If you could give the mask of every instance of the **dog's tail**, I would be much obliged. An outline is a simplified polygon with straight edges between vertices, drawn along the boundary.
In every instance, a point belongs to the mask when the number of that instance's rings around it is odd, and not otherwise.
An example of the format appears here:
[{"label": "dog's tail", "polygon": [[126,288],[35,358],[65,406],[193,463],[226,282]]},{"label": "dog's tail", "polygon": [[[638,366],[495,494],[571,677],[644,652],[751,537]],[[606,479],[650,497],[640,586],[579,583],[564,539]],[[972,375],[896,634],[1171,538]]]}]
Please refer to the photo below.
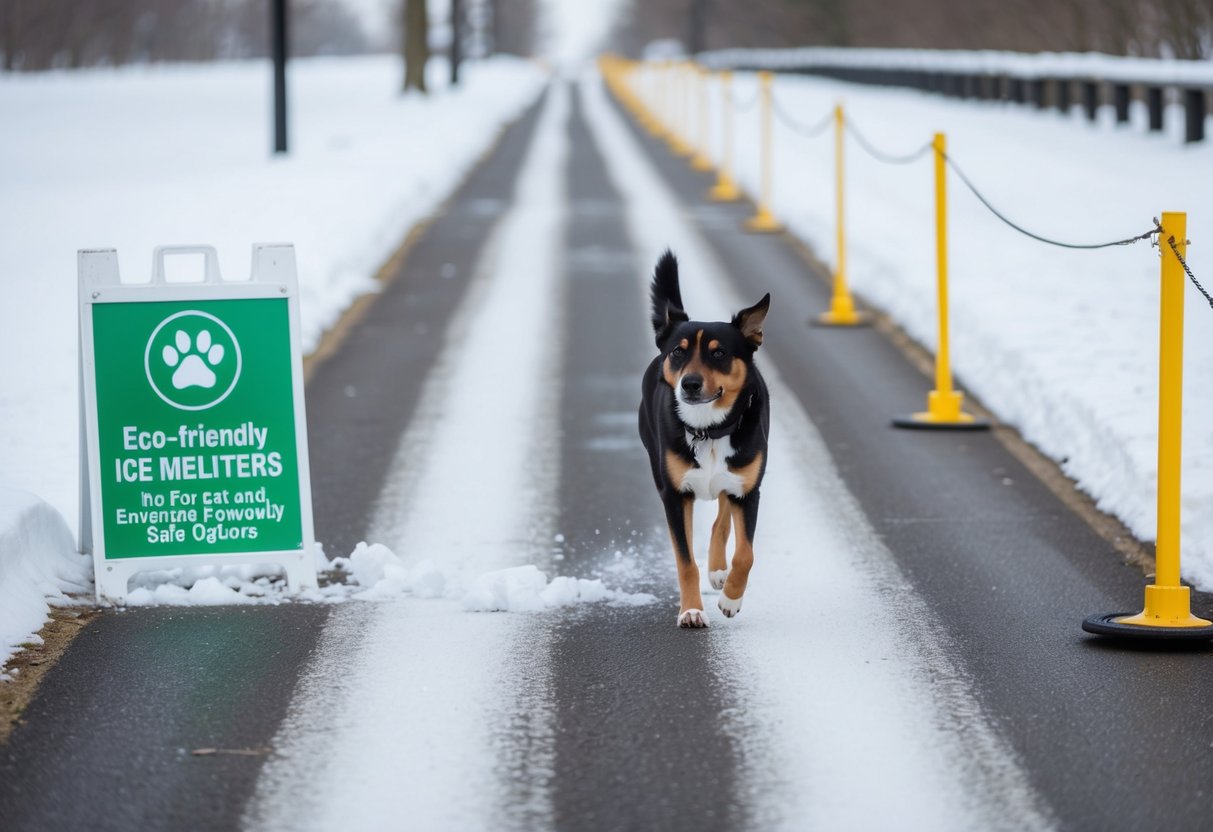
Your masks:
[{"label": "dog's tail", "polygon": [[668,249],[659,259],[655,269],[650,291],[652,316],[651,321],[659,348],[673,326],[688,319],[681,300],[677,259]]}]

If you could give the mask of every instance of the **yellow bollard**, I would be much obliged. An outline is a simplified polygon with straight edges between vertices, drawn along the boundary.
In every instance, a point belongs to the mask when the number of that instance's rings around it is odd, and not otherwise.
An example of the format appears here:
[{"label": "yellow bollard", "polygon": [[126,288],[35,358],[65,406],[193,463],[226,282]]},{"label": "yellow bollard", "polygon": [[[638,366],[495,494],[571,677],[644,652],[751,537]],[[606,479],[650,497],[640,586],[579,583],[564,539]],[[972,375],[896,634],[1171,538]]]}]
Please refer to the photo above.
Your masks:
[{"label": "yellow bollard", "polygon": [[713,201],[734,201],[741,196],[732,178],[733,154],[733,116],[731,90],[732,73],[728,70],[720,72],[721,96],[721,118],[723,139],[722,157],[716,184],[708,193],[708,198]]},{"label": "yellow bollard", "polygon": [[[1155,583],[1145,586],[1144,610],[1139,614],[1117,613],[1093,615],[1083,622],[1083,630],[1102,635],[1164,639],[1213,639],[1213,622],[1191,614],[1189,588],[1180,583],[1181,449],[1182,409],[1183,341],[1185,274],[1179,258],[1186,255],[1186,213],[1163,213],[1159,243],[1161,254],[1159,414],[1157,524]],[[1180,256],[1171,247],[1173,242]]]},{"label": "yellow bollard", "polygon": [[762,187],[756,214],[744,223],[744,228],[749,231],[760,233],[772,233],[781,231],[782,227],[772,214],[770,204],[772,184],[772,122],[771,89],[773,74],[768,71],[760,71],[758,75],[760,86],[762,148]]},{"label": "yellow bollard", "polygon": [[935,389],[929,392],[926,411],[893,418],[893,426],[904,428],[955,430],[979,430],[989,428],[988,422],[978,419],[963,411],[963,393],[952,388],[949,351],[946,215],[946,143],[944,134],[938,133],[934,136],[937,252],[938,343],[935,360]]},{"label": "yellow bollard", "polygon": [[862,326],[868,323],[868,317],[856,311],[846,280],[846,268],[844,182],[844,158],[845,118],[842,104],[837,104],[834,110],[835,139],[837,266],[834,276],[830,309],[816,318],[813,323],[823,326]]},{"label": "yellow bollard", "polygon": [[692,169],[698,171],[707,171],[712,170],[713,166],[708,154],[709,135],[708,124],[708,104],[707,95],[706,70],[697,64],[692,64],[695,81],[697,109],[697,147],[690,163]]}]

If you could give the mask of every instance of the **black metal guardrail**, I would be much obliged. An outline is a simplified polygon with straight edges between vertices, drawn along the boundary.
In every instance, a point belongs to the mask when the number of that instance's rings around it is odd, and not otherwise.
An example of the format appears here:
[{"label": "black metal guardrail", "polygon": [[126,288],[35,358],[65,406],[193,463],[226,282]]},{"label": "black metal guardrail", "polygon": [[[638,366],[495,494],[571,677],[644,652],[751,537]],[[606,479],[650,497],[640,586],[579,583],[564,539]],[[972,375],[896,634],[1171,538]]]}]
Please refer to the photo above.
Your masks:
[{"label": "black metal guardrail", "polygon": [[[1205,122],[1213,95],[1213,65],[1204,79],[1201,72],[1177,73],[1174,79],[1163,78],[1164,73],[1144,73],[1133,79],[1131,67],[1101,76],[1097,64],[1093,72],[1080,69],[1051,73],[1048,68],[1015,70],[1016,61],[975,60],[972,68],[961,67],[962,61],[944,60],[932,67],[930,58],[912,61],[904,60],[904,51],[894,56],[903,60],[881,61],[878,50],[857,50],[849,59],[839,60],[840,50],[822,50],[819,59],[813,56],[819,50],[736,50],[700,54],[699,60],[711,69],[762,70],[820,76],[853,83],[910,88],[962,99],[1006,102],[1066,112],[1079,103],[1088,121],[1096,121],[1100,106],[1112,106],[1117,124],[1129,123],[1131,101],[1143,100],[1148,114],[1148,131],[1162,132],[1168,96],[1180,102],[1184,113],[1184,142],[1191,143],[1206,140]],[[864,65],[864,51],[871,55],[871,65]]]}]

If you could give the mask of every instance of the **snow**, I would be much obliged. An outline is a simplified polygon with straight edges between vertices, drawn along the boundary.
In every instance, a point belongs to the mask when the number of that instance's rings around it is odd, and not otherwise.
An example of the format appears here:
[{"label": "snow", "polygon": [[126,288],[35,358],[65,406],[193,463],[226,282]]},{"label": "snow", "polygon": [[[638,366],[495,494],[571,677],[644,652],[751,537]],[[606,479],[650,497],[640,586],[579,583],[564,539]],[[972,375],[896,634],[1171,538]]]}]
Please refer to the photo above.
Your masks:
[{"label": "snow", "polygon": [[[48,603],[67,605],[74,603],[65,593],[87,591],[91,582],[91,559],[77,553],[74,539],[58,512],[35,495],[0,484],[0,669],[21,644],[38,642],[37,632],[46,620]],[[0,671],[0,682],[6,677]]]},{"label": "snow", "polygon": [[[628,591],[643,562],[668,557],[663,541],[601,545],[617,564],[602,576],[554,575],[564,537],[555,525],[559,495],[559,344],[511,340],[517,374],[485,379],[476,360],[510,333],[520,310],[563,332],[561,280],[568,89],[558,84],[548,98],[511,207],[493,232],[394,460],[365,542],[332,562],[331,582],[304,598],[335,607],[259,779],[243,826],[266,829],[396,826],[403,796],[417,828],[550,827],[553,739],[546,652],[534,646],[569,606],[653,604],[653,596]],[[228,276],[255,239],[293,239],[299,250],[309,346],[359,292],[412,224],[431,213],[505,122],[536,96],[543,75],[522,61],[469,65],[466,86],[425,99],[396,97],[397,62],[378,58],[297,62],[293,69],[296,154],[276,161],[264,156],[265,71],[261,64],[0,77],[0,104],[10,118],[0,138],[2,173],[0,351],[25,359],[5,365],[0,405],[0,662],[42,625],[48,604],[88,590],[91,562],[75,553],[76,431],[74,250],[116,244],[127,276],[142,280],[151,246],[170,241],[216,242]],[[783,521],[763,524],[743,616],[725,623],[709,602],[718,675],[737,684],[748,707],[722,728],[742,740],[744,777],[761,793],[762,828],[1046,828],[1051,822],[929,608],[918,599],[834,470],[823,441],[805,414],[792,405],[775,411],[763,514]],[[953,183],[951,218],[953,358],[961,383],[1048,453],[1142,538],[1153,536],[1158,260],[1145,246],[1094,253],[1058,252],[1014,235]],[[945,128],[953,155],[998,206],[1034,229],[1069,239],[1106,239],[1143,231],[1161,208],[1188,208],[1191,266],[1203,277],[1202,240],[1213,239],[1212,147],[1184,147],[1059,115],[802,78],[779,78],[775,92],[807,124],[844,94],[855,125],[890,153],[912,150]],[[848,145],[850,283],[930,346],[934,341],[934,263],[929,164],[881,166]],[[704,242],[591,79],[582,82],[588,119],[626,206],[628,229],[643,263],[673,245],[684,265],[684,293],[698,318],[723,318],[756,299],[736,297]],[[1212,311],[1188,290],[1184,529],[1185,576],[1213,587],[1213,397],[1201,370],[1213,357]],[[832,146],[777,129],[775,213],[828,258],[833,250]],[[268,604],[287,600],[282,581],[250,565],[142,574],[129,598],[132,604]],[[490,465],[445,465],[468,457],[464,437],[483,420],[487,400],[497,429]],[[755,141],[738,142],[740,180],[751,189],[760,181]],[[775,367],[762,364],[775,398],[794,404]],[[738,116],[738,136],[756,137],[755,112]],[[740,75],[739,98],[753,94],[754,78]],[[808,640],[788,615],[821,636]],[[699,511],[700,541],[711,513]]]},{"label": "snow", "polygon": [[[558,483],[554,435],[559,391],[553,389],[552,355],[560,352],[546,339],[512,339],[518,309],[558,333],[562,307],[557,252],[562,236],[563,172],[567,143],[568,90],[561,84],[551,90],[519,176],[513,207],[495,228],[475,270],[474,282],[449,326],[440,358],[429,373],[417,413],[393,460],[388,484],[371,522],[371,536],[405,552],[400,569],[439,559],[450,588],[463,588],[462,601],[447,597],[420,603],[405,597],[378,606],[370,620],[351,604],[338,610],[304,676],[306,689],[295,699],[273,745],[279,751],[268,760],[242,826],[259,829],[389,828],[395,822],[402,793],[407,795],[410,823],[418,828],[481,828],[510,810],[493,755],[484,748],[500,739],[511,697],[502,696],[500,680],[509,679],[511,692],[542,684],[546,651],[533,651],[521,636],[528,616],[467,615],[466,609],[513,609],[537,612],[572,596],[570,581],[548,582],[535,561],[546,556],[558,531],[552,527]],[[484,377],[480,356],[507,341],[514,351],[509,382]],[[495,435],[509,439],[469,458],[466,437],[483,423],[486,402],[491,402]],[[450,465],[452,460],[493,461],[492,465]],[[543,754],[536,749],[525,765],[542,765]],[[604,593],[592,586],[584,599],[578,582],[578,601]],[[545,731],[536,725],[538,747]]]},{"label": "snow", "polygon": [[1023,78],[1059,78],[1083,81],[1100,79],[1114,82],[1193,86],[1213,86],[1213,61],[1185,60],[1162,60],[1149,58],[1114,56],[1097,53],[1026,53],[993,51],[808,47],[795,49],[725,49],[702,54],[698,57],[705,65],[714,68],[743,67],[751,69],[791,70],[807,68],[863,68],[917,71],[934,71],[971,74],[1008,75]]},{"label": "snow", "polygon": [[[271,159],[268,134],[269,78],[264,62],[12,75],[0,74],[0,107],[6,114],[6,129],[0,132],[0,155],[5,161],[0,192],[0,352],[8,357],[0,386],[0,484],[40,495],[50,507],[0,517],[0,537],[27,541],[14,568],[19,574],[33,553],[75,550],[44,516],[57,511],[61,528],[77,524],[78,435],[75,253],[79,248],[116,247],[125,281],[147,281],[154,245],[199,242],[217,245],[222,272],[229,278],[245,275],[252,242],[294,240],[299,256],[304,346],[308,351],[354,297],[376,289],[373,277],[413,225],[431,214],[508,122],[539,94],[545,74],[532,62],[506,58],[468,64],[460,88],[446,90],[443,62],[431,62],[433,95],[400,97],[400,61],[385,57],[299,60],[290,64],[291,155]],[[229,567],[219,571],[180,570],[151,576],[132,592],[131,603],[228,603],[282,599],[271,582],[257,583],[259,572]],[[70,579],[47,585],[57,572],[49,565],[35,582],[4,579],[3,590],[15,598],[0,607],[0,631],[6,642],[37,631],[46,615],[46,593],[82,590]],[[8,574],[10,553],[0,548],[0,574]]]},{"label": "snow", "polygon": [[[972,394],[1054,460],[1106,511],[1116,515],[1142,540],[1154,540],[1156,526],[1159,259],[1146,243],[1095,251],[1066,251],[1025,238],[992,216],[954,175],[949,178],[949,281],[952,366],[960,389]],[[950,100],[929,94],[801,77],[777,76],[773,92],[782,109],[801,124],[812,125],[842,101],[849,123],[886,154],[908,154],[930,141],[934,131],[946,133],[948,154],[999,210],[1027,229],[1063,241],[1089,243],[1123,239],[1148,230],[1163,211],[1188,211],[1189,265],[1206,286],[1213,282],[1213,262],[1206,253],[1213,241],[1213,143],[1183,146],[1173,139],[1114,129],[1106,107],[1094,127],[1075,117],[1007,105]],[[937,339],[933,169],[929,155],[908,166],[877,162],[848,138],[845,163],[848,281],[852,290],[891,314],[913,337],[933,349]],[[1213,310],[1189,283],[1186,292],[1182,529],[1183,576],[1204,590],[1213,589],[1213,394],[1205,368],[1213,364]],[[832,130],[816,139],[804,138],[775,118],[773,213],[833,268],[836,261]],[[736,176],[744,189],[757,194],[761,181],[758,107],[736,114]],[[734,81],[736,101],[744,103],[756,94],[755,76],[742,73]],[[905,403],[906,412],[924,409],[924,400]],[[714,109],[720,94],[713,86],[708,97]],[[709,144],[714,153],[721,145],[715,132]],[[1139,124],[1146,116],[1137,106],[1132,115]]]}]

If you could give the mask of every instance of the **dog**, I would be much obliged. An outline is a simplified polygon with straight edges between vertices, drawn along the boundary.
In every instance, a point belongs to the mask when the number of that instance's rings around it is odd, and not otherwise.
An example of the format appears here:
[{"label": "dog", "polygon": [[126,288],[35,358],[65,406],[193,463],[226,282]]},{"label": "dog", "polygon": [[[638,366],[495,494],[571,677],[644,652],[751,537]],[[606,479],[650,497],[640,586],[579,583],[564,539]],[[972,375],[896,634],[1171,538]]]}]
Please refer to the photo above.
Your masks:
[{"label": "dog", "polygon": [[[691,322],[681,299],[677,259],[667,250],[657,262],[651,285],[651,321],[659,354],[644,372],[638,430],[650,460],[654,481],[665,511],[679,576],[680,608],[677,623],[682,628],[707,628],[692,540],[693,503],[697,499],[718,501],[718,513],[712,528],[708,560],[709,582],[722,591],[717,606],[729,619],[739,613],[752,566],[760,487],[766,467],[769,426],[769,396],[767,386],[752,358],[763,341],[763,325],[771,304],[769,292],[755,305],[737,312],[730,322]],[[737,533],[731,568],[727,566],[725,549],[733,526]]]}]

